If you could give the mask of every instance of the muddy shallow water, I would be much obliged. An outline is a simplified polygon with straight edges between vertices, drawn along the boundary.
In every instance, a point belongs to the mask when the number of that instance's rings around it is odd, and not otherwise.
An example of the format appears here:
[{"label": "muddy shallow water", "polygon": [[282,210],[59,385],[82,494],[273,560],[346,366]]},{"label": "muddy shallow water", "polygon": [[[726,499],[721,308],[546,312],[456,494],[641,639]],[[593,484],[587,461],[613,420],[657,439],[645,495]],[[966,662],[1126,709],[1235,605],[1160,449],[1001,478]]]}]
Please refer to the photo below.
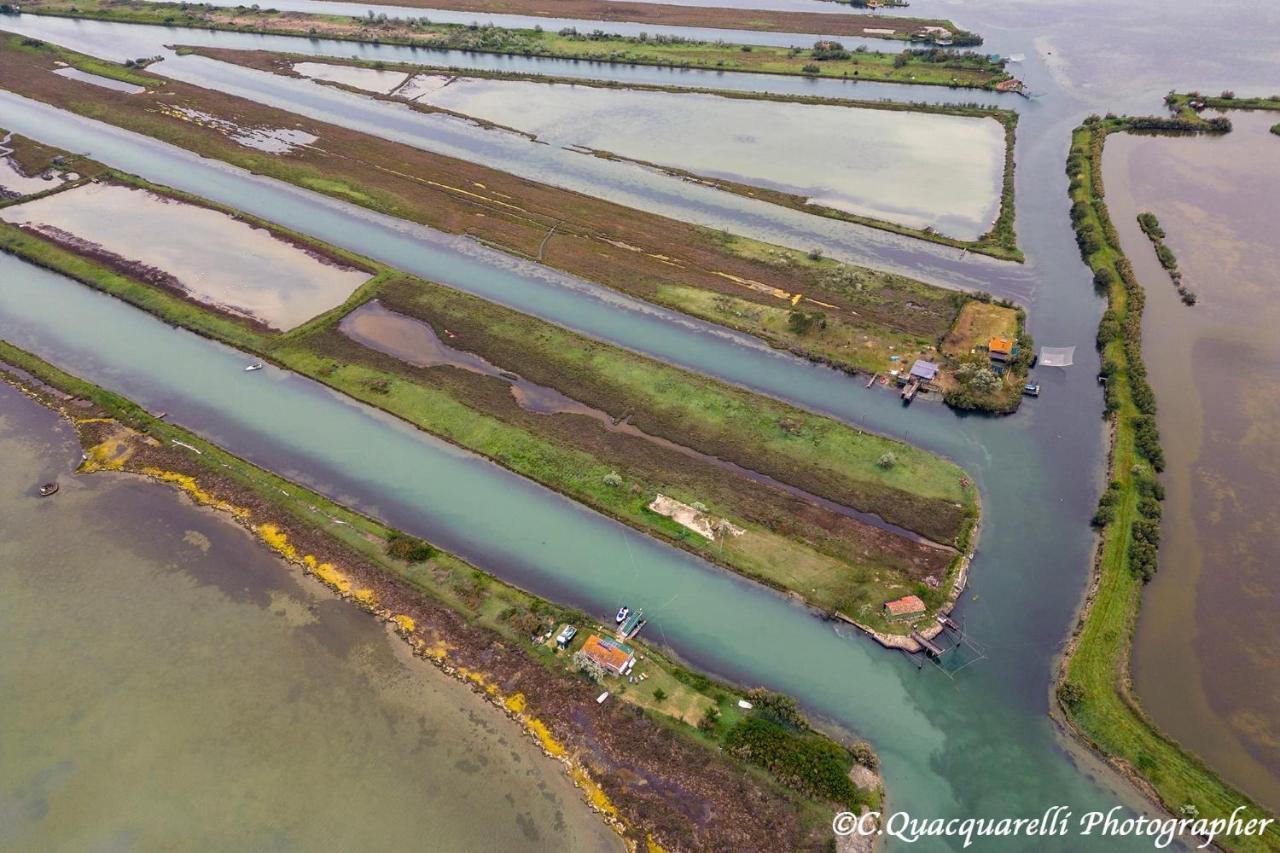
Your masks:
[{"label": "muddy shallow water", "polygon": [[814,204],[922,228],[928,226],[956,238],[975,239],[989,228],[997,212],[1003,164],[1004,130],[992,119],[819,105],[732,99],[697,93],[678,94],[536,82],[462,77],[417,95],[417,101],[536,135],[540,141],[564,147],[578,146],[711,177],[802,196]]},{"label": "muddy shallow water", "polygon": [[[13,850],[166,849],[422,849],[427,837],[435,849],[620,849],[617,839],[588,809],[558,764],[545,757],[509,720],[465,687],[417,660],[375,620],[290,570],[238,528],[179,499],[172,490],[121,475],[71,476],[79,449],[68,425],[0,382],[0,586],[0,755],[0,847]],[[35,498],[32,486],[54,476],[63,484],[55,498]]]},{"label": "muddy shallow water", "polygon": [[89,185],[2,210],[0,219],[29,226],[63,239],[84,240],[132,265],[145,266],[194,299],[263,322],[275,328],[289,328],[342,303],[369,276],[365,272],[324,261],[266,231],[234,219],[221,212],[164,198],[148,191],[116,185]]},{"label": "muddy shallow water", "polygon": [[[1159,573],[1147,591],[1134,650],[1134,675],[1139,698],[1158,723],[1199,755],[1209,757],[1220,772],[1273,808],[1280,806],[1280,625],[1274,617],[1280,590],[1280,545],[1274,532],[1280,527],[1280,346],[1274,334],[1280,322],[1280,142],[1267,131],[1277,114],[1230,113],[1235,130],[1223,138],[1111,136],[1104,151],[1108,207],[1148,297],[1143,346],[1160,407],[1158,417],[1167,456],[1165,523]],[[1135,219],[1140,211],[1155,212],[1198,305],[1184,307]]]}]

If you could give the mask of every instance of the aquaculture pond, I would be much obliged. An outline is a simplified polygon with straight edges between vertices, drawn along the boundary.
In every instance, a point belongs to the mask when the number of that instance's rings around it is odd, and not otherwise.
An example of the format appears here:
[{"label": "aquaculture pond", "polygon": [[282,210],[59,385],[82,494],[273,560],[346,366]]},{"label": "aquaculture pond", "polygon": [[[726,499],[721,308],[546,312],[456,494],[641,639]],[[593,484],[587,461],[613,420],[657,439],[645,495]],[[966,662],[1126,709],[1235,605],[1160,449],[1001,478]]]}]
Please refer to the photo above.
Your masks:
[{"label": "aquaculture pond", "polygon": [[291,242],[218,211],[168,198],[137,188],[107,184],[86,185],[0,210],[0,220],[25,226],[55,242],[84,250],[114,267],[178,291],[191,298],[278,329],[287,329],[342,303],[370,274],[318,256]]},{"label": "aquaculture pond", "polygon": [[[633,163],[608,161],[548,145],[531,145],[521,136],[492,132],[461,118],[413,111],[407,104],[388,102],[303,79],[291,78],[191,55],[171,57],[149,67],[156,73],[411,146],[475,163],[651,212],[805,250],[820,247],[827,256],[873,265],[945,286],[970,288],[1025,301],[1034,280],[1019,266],[871,228],[838,221],[696,184]],[[209,40],[221,46],[263,45],[256,36],[232,43],[215,37],[241,34],[25,16],[0,21],[0,26],[102,56],[118,56],[121,51],[144,55],[163,54],[166,43],[202,44]],[[755,78],[755,88],[788,91],[799,84],[830,83],[809,93],[875,98],[892,95],[910,87],[866,87],[866,92],[834,81],[809,81],[769,75],[736,75],[740,78]],[[318,44],[307,39],[279,38],[270,44],[287,51]],[[716,85],[720,75],[703,72],[703,76],[685,78],[689,85]],[[362,46],[334,41],[335,55],[351,55]],[[565,63],[562,68],[577,68],[580,76],[591,71],[590,63]],[[648,79],[650,69],[636,68],[637,80]],[[235,116],[217,116],[219,122],[235,121]],[[947,100],[956,93],[939,90]]]},{"label": "aquaculture pond", "polygon": [[[1108,207],[1148,297],[1143,350],[1160,404],[1158,415],[1168,467],[1160,571],[1148,589],[1133,653],[1137,693],[1158,723],[1233,781],[1272,808],[1280,808],[1280,632],[1272,604],[1280,594],[1280,547],[1274,534],[1280,522],[1280,343],[1274,333],[1280,325],[1280,246],[1276,224],[1280,219],[1280,140],[1268,131],[1278,114],[1232,112],[1233,131],[1225,136],[1190,139],[1128,135],[1109,136],[1104,154]],[[1136,219],[1138,212],[1154,212],[1186,286],[1199,297],[1194,307],[1184,305]]]},{"label": "aquaculture pond", "polygon": [[[699,93],[679,94],[521,81],[460,77],[417,96],[414,102],[446,109],[534,135],[539,143],[590,150],[798,196],[812,204],[920,228],[929,227],[955,238],[973,240],[991,228],[998,207],[1004,159],[1004,128],[995,119],[810,104],[744,100]],[[299,63],[294,69],[307,76],[316,76],[315,68],[335,68],[321,63]]]},{"label": "aquaculture pond", "polygon": [[[507,718],[464,686],[416,659],[376,621],[285,565],[225,517],[193,507],[170,488],[119,475],[73,475],[80,451],[69,423],[0,382],[0,609],[0,754],[0,845],[12,850],[421,848],[424,836],[438,849],[622,850],[617,837],[590,811],[558,763],[549,759]],[[53,498],[38,498],[35,487],[52,478],[62,485]]]}]

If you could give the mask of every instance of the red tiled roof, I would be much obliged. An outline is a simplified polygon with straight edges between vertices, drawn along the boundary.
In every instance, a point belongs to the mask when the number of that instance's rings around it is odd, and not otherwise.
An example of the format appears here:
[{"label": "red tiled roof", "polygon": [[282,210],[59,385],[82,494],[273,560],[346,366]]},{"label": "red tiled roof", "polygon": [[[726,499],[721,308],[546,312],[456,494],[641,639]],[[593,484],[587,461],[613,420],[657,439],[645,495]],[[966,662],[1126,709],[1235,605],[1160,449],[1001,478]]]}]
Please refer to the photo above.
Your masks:
[{"label": "red tiled roof", "polygon": [[616,673],[621,671],[632,656],[626,651],[627,647],[605,641],[593,634],[587,640],[582,649],[587,656],[607,669]]},{"label": "red tiled roof", "polygon": [[886,602],[885,607],[891,616],[898,616],[924,612],[926,609],[925,605],[919,597],[914,595],[909,595],[893,601]]}]

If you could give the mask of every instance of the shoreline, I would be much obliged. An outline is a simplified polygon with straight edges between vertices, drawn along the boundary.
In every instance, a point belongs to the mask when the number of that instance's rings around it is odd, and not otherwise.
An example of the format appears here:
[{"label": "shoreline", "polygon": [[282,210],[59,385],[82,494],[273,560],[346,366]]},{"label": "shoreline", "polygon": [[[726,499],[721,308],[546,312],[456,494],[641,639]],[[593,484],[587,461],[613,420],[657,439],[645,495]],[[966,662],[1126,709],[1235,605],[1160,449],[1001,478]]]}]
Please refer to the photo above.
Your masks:
[{"label": "shoreline", "polygon": [[[1122,775],[1156,807],[1174,816],[1224,817],[1239,805],[1266,817],[1267,811],[1220,778],[1208,764],[1162,732],[1143,710],[1132,692],[1129,670],[1133,631],[1141,604],[1143,577],[1155,571],[1154,561],[1134,546],[1142,525],[1158,524],[1161,489],[1155,476],[1164,466],[1158,438],[1140,424],[1154,411],[1154,395],[1146,382],[1141,356],[1142,285],[1135,278],[1107,211],[1101,171],[1102,148],[1109,133],[1151,129],[1153,124],[1171,121],[1149,117],[1094,117],[1074,130],[1067,170],[1072,179],[1073,218],[1082,255],[1109,301],[1098,332],[1106,385],[1108,446],[1107,477],[1120,485],[1104,492],[1094,524],[1099,527],[1090,576],[1075,623],[1055,667],[1049,713],[1057,726]],[[1272,850],[1280,840],[1280,832],[1274,823],[1265,836],[1219,837],[1217,844],[1227,850]],[[1218,123],[1177,119],[1159,129],[1182,134],[1224,132]]]},{"label": "shoreline", "polygon": [[[629,816],[626,792],[618,802],[606,789],[618,784],[607,772],[602,776],[575,737],[564,739],[555,730],[571,725],[560,715],[538,714],[533,710],[547,674],[544,666],[527,660],[534,683],[517,674],[517,690],[509,690],[510,674],[500,664],[496,674],[472,663],[467,645],[449,642],[468,630],[463,623],[441,627],[437,619],[450,610],[446,601],[429,601],[430,593],[374,568],[339,541],[322,542],[331,532],[304,528],[284,510],[246,490],[237,501],[234,488],[222,483],[213,486],[199,474],[203,452],[228,458],[277,482],[287,482],[189,434],[192,443],[164,445],[116,420],[112,413],[93,401],[95,412],[70,411],[81,398],[6,358],[0,361],[0,377],[35,401],[57,412],[74,426],[87,457],[78,472],[118,471],[175,487],[191,503],[206,507],[240,526],[285,561],[380,620],[405,643],[410,652],[461,683],[514,720],[547,756],[561,763],[586,802],[634,851],[642,841],[651,846],[663,842],[648,832],[638,835],[639,824]],[[338,511],[350,518],[360,517],[345,508],[327,509],[331,503],[291,483],[298,494],[319,502],[322,518],[338,521],[325,513]],[[182,434],[186,432],[142,414],[143,424]],[[591,689],[577,680],[579,699],[594,712],[594,703],[584,702]],[[621,699],[598,714],[623,713]],[[731,765],[723,764],[715,772],[730,772]],[[171,463],[160,468],[147,462]],[[501,649],[506,641],[495,638]]]}]

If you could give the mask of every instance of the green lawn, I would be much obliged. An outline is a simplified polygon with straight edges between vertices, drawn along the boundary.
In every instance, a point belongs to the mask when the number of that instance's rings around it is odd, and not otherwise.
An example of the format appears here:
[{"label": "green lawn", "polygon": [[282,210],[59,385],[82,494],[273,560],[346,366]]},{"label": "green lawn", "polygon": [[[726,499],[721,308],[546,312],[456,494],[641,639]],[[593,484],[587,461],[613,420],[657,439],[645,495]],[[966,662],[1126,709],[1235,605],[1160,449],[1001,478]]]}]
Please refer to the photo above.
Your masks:
[{"label": "green lawn", "polygon": [[380,22],[340,15],[283,15],[272,10],[218,9],[178,3],[106,2],[102,0],[36,0],[23,4],[23,12],[130,22],[297,35],[308,34],[313,27],[317,35],[348,40],[419,45],[506,54],[679,67],[706,68],[776,74],[837,77],[863,80],[983,88],[990,88],[1009,75],[980,52],[959,54],[946,51],[925,55],[851,51],[841,58],[817,60],[810,46],[794,49],[768,46],[613,37],[593,37],[587,32],[577,35],[551,30],[517,29],[441,24],[420,25],[413,21],[422,14],[406,8],[405,17]]}]

